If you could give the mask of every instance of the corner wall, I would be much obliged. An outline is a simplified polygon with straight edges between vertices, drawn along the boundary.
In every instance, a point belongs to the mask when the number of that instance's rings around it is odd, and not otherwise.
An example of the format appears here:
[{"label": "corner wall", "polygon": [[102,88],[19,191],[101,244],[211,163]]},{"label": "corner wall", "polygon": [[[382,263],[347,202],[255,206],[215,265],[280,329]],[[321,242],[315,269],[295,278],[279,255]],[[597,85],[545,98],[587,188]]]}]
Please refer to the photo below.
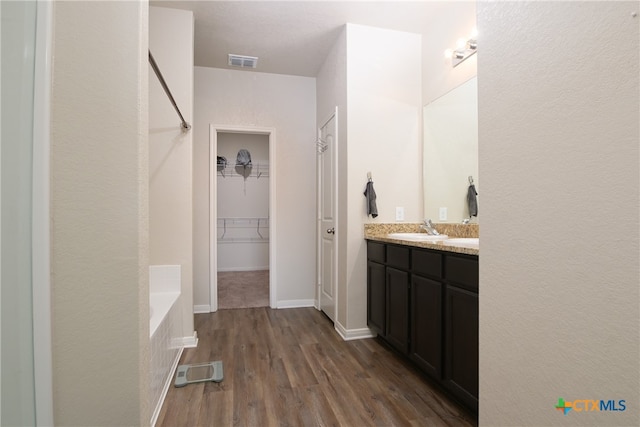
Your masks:
[{"label": "corner wall", "polygon": [[[395,222],[395,206],[405,207],[406,222],[417,222],[422,216],[421,95],[421,35],[351,24],[347,24],[326,59],[317,77],[318,125],[338,106],[338,220],[336,230],[338,257],[338,271],[336,328],[347,339],[370,335],[366,322],[366,245],[363,234],[364,224],[368,222]],[[363,193],[369,170],[372,174],[377,196],[378,218],[367,217]]]},{"label": "corner wall", "polygon": [[193,62],[194,24],[192,11],[154,7],[149,7],[149,48],[185,120],[192,125],[191,131],[183,132],[180,126],[180,119],[150,65],[147,66],[149,77],[149,177],[150,265],[181,265],[181,295],[183,338],[193,337],[194,331],[193,302],[193,230],[192,169],[193,121]]},{"label": "corner wall", "polygon": [[[342,183],[347,176],[347,125],[348,121],[347,102],[347,52],[346,25],[345,25],[318,73],[316,80],[317,109],[316,118],[316,129],[324,123],[338,107],[338,138],[337,142],[338,158],[337,172],[338,176],[337,183]],[[346,253],[347,237],[340,230],[347,230],[347,204],[338,202],[337,208],[336,245],[339,260],[343,260],[341,255]],[[342,279],[337,286],[336,316],[335,321],[344,328],[346,324],[347,302],[347,289]],[[337,200],[345,200],[347,196],[347,185],[337,185]],[[346,263],[339,261],[337,266],[338,270],[337,275],[342,278],[346,276]],[[316,182],[315,194],[320,184]],[[317,236],[314,236],[314,242],[317,242]],[[318,217],[317,212],[314,217]]]},{"label": "corner wall", "polygon": [[[421,86],[421,35],[351,24],[347,24],[347,92],[348,112],[346,158],[342,159],[347,165],[346,175],[341,178],[341,186],[346,186],[346,194],[340,194],[339,205],[346,207],[346,227],[338,231],[346,242],[345,251],[339,255],[342,266],[339,271],[339,286],[346,288],[346,313],[339,317],[340,323],[348,330],[366,330],[366,243],[363,236],[364,224],[368,222],[395,222],[395,207],[405,207],[405,222],[418,222],[422,217],[422,207]],[[363,193],[367,180],[367,172],[371,172],[377,195],[378,218],[367,217]]]},{"label": "corner wall", "polygon": [[143,2],[55,2],[53,14],[53,69],[51,103],[51,253],[53,389],[54,425],[145,425],[150,417],[148,398],[149,390],[148,212],[147,207],[148,183],[147,36],[148,8]]},{"label": "corner wall", "polygon": [[[478,2],[481,51],[478,60],[479,110],[479,160],[483,183],[482,253],[480,259],[480,424],[496,426],[529,425],[640,425],[639,364],[640,202],[639,165],[640,18],[630,14],[638,11],[638,2]],[[613,401],[626,400],[625,412],[573,410],[566,415],[554,408],[560,397],[569,402],[581,399]]]}]

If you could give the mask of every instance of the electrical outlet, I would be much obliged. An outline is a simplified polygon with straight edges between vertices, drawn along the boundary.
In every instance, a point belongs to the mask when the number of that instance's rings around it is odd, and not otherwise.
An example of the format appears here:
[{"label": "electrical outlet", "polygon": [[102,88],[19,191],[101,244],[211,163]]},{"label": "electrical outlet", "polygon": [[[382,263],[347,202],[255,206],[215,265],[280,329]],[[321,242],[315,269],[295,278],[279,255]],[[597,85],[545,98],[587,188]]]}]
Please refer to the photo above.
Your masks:
[{"label": "electrical outlet", "polygon": [[440,207],[439,210],[439,220],[443,221],[446,220],[447,220],[447,207]]},{"label": "electrical outlet", "polygon": [[396,207],[396,221],[404,221],[405,218],[404,209],[403,207]]}]

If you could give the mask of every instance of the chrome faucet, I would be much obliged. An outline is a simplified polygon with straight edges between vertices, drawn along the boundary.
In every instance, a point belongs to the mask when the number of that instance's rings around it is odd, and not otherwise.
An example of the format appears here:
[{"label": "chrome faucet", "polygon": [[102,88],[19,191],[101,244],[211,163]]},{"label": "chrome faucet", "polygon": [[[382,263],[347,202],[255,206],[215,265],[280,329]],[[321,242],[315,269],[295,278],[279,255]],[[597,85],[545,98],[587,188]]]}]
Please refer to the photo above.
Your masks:
[{"label": "chrome faucet", "polygon": [[431,219],[426,219],[420,227],[421,229],[425,230],[427,234],[432,235],[439,235],[439,232],[437,231],[432,223]]}]

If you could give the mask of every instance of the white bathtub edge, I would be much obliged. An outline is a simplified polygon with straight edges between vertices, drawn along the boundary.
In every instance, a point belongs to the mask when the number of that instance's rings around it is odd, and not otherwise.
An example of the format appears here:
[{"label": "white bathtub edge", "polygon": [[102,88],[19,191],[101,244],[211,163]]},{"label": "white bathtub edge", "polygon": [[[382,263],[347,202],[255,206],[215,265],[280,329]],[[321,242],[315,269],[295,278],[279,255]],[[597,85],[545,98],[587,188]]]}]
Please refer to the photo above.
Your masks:
[{"label": "white bathtub edge", "polygon": [[151,339],[180,296],[180,292],[164,292],[162,293],[150,293],[150,308],[154,311],[150,317],[149,326],[149,336]]}]

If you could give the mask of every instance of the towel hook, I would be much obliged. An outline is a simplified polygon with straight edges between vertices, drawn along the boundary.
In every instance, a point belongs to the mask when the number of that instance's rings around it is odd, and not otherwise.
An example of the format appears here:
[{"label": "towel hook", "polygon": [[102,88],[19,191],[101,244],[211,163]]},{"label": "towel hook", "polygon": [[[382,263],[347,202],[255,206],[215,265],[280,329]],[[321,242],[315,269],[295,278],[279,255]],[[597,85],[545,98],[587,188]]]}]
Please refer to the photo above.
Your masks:
[{"label": "towel hook", "polygon": [[368,182],[372,182],[372,176],[371,172],[367,172],[367,176]]},{"label": "towel hook", "polygon": [[468,177],[469,183],[470,185],[474,185],[474,180],[472,176],[470,176]]},{"label": "towel hook", "polygon": [[326,151],[328,147],[328,143],[322,139],[318,136],[315,143],[316,145],[316,149],[318,154],[322,154]]}]

